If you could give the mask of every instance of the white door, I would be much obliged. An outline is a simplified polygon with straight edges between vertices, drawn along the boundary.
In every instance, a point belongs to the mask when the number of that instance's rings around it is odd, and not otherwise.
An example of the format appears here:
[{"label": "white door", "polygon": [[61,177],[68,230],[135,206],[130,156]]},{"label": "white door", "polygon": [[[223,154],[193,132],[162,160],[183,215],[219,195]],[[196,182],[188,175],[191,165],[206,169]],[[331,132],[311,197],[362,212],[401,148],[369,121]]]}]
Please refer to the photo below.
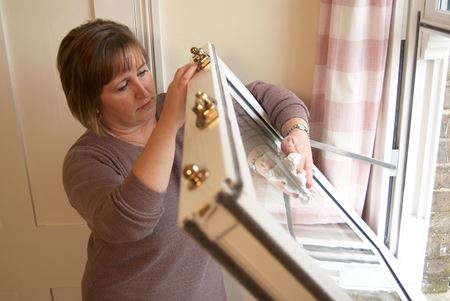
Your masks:
[{"label": "white door", "polygon": [[147,1],[41,0],[37,1],[15,0],[0,0],[0,181],[0,301],[32,300],[36,301],[81,300],[80,283],[86,257],[86,247],[89,230],[81,218],[69,205],[62,186],[61,173],[62,161],[67,150],[83,130],[70,114],[62,91],[56,66],[56,55],[60,41],[70,29],[94,17],[111,18],[131,25],[136,32],[136,7]]}]

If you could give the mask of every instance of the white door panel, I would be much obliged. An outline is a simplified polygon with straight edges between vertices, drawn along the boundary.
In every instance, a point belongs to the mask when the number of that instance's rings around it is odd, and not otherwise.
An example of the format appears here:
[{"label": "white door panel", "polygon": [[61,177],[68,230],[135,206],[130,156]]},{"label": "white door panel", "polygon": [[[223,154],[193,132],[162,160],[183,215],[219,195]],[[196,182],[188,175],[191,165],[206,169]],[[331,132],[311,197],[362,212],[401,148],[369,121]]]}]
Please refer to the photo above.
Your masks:
[{"label": "white door panel", "polygon": [[[67,150],[84,130],[74,119],[68,109],[61,86],[56,66],[56,57],[59,43],[70,29],[94,17],[94,3],[89,0],[46,0],[36,1],[14,0],[0,0],[0,136],[2,140],[0,147],[0,276],[0,300],[5,301],[71,301],[81,300],[80,283],[86,259],[86,248],[89,231],[82,219],[69,204],[62,185],[62,162]],[[110,4],[109,11],[123,7]],[[107,18],[109,13],[99,10],[103,17]],[[130,12],[134,3],[129,1]]]},{"label": "white door panel", "polygon": [[136,27],[134,10],[134,6],[129,4],[136,1],[122,0],[115,0],[113,6],[110,0],[93,0],[93,7],[96,18],[103,18],[116,20],[120,20],[122,23],[127,25],[130,29],[136,33]]},{"label": "white door panel", "polygon": [[65,152],[82,130],[81,126],[70,116],[60,84],[56,64],[56,56],[59,43],[66,33],[73,27],[88,19],[92,13],[88,1],[64,1],[64,5],[59,1],[18,1],[4,0],[2,9],[4,29],[13,89],[13,93],[19,127],[21,131],[31,192],[31,200],[34,210],[37,226],[50,225],[81,224],[82,220],[76,212],[71,208],[66,200],[62,186],[61,173],[61,166]]}]

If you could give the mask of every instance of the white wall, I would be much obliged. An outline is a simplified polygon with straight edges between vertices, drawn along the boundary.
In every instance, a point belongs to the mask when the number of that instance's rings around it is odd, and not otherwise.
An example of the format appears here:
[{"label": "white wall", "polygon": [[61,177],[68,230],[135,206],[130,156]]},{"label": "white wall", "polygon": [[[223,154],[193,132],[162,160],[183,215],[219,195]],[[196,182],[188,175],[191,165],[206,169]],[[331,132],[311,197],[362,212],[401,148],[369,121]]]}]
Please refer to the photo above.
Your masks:
[{"label": "white wall", "polygon": [[244,83],[259,79],[286,87],[292,90],[309,105],[311,99],[313,75],[319,15],[319,1],[279,0],[221,0],[193,0],[189,1],[179,0],[165,0],[160,2],[164,77],[166,88],[178,66],[186,64],[190,58],[189,49],[193,46],[200,46],[208,42],[214,43],[221,58]]}]

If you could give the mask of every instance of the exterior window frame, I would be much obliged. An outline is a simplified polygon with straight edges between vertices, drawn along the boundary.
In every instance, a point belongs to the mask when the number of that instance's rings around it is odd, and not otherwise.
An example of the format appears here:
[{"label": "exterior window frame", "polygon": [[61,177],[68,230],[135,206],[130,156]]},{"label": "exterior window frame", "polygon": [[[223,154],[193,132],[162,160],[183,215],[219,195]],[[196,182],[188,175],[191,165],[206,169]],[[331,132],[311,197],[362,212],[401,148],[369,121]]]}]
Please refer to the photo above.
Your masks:
[{"label": "exterior window frame", "polygon": [[450,11],[447,11],[439,9],[440,0],[424,0],[423,22],[435,26],[445,29],[450,30]]},{"label": "exterior window frame", "polygon": [[406,164],[400,229],[399,234],[397,256],[410,277],[412,282],[421,285],[424,265],[417,262],[424,263],[429,224],[438,150],[441,121],[445,92],[445,86],[447,75],[450,44],[450,37],[445,37],[439,32],[420,27],[419,32],[413,94],[411,101],[412,105]]},{"label": "exterior window frame", "polygon": [[[368,208],[365,219],[380,237],[384,238],[385,243],[399,260],[400,265],[414,287],[421,287],[424,266],[417,262],[424,262],[430,215],[433,187],[445,86],[449,46],[448,39],[442,37],[449,33],[450,12],[436,10],[439,0],[417,0],[415,1],[396,1],[393,15],[390,45],[385,85],[385,95],[377,132],[375,156],[382,158],[390,155],[393,162],[397,162],[397,174],[388,174],[373,168],[370,186]],[[437,100],[432,102],[428,99]]]}]

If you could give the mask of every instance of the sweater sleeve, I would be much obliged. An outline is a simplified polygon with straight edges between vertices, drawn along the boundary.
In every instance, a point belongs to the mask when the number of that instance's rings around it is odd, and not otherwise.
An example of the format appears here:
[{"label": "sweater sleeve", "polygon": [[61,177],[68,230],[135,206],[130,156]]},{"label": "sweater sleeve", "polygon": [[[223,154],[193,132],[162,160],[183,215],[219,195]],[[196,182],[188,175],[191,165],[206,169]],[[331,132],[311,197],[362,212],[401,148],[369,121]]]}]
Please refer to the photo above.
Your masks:
[{"label": "sweater sleeve", "polygon": [[69,151],[65,159],[63,167],[63,184],[71,204],[86,221],[94,235],[106,241],[119,243],[138,240],[152,233],[163,212],[163,201],[165,194],[153,191],[140,182],[132,172],[124,177],[115,163],[108,155],[88,146],[77,146]]},{"label": "sweater sleeve", "polygon": [[309,120],[309,112],[306,106],[294,93],[287,89],[260,81],[256,81],[246,85],[246,86],[253,95],[256,98],[268,115],[271,123],[277,130],[281,132],[281,128],[286,121],[293,118],[301,118],[308,122]]},{"label": "sweater sleeve", "polygon": [[[269,118],[270,123],[280,132],[282,127],[285,122],[292,118],[301,118],[308,121],[309,117],[309,112],[305,104],[292,92],[284,88],[259,81],[254,81],[246,86],[263,108]],[[269,136],[267,136],[265,132],[245,111],[239,104],[235,103],[235,111],[237,116],[242,137],[246,151],[249,152],[256,146],[264,144],[276,150],[276,146]]]}]

